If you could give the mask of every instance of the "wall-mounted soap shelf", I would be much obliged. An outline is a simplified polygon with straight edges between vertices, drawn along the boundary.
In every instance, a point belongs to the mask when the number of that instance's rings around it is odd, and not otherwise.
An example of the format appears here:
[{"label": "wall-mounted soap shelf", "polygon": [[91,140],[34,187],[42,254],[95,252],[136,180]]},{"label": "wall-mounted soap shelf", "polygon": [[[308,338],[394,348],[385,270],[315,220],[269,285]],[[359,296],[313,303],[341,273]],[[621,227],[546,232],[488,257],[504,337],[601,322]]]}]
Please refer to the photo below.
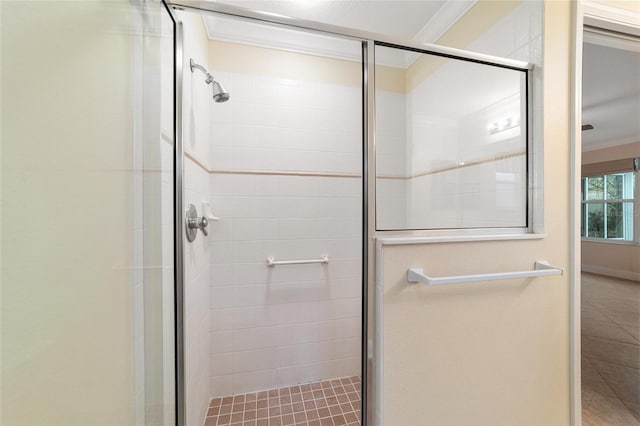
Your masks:
[{"label": "wall-mounted soap shelf", "polygon": [[206,201],[202,200],[202,209],[203,217],[204,217],[211,221],[211,220],[216,221],[220,220],[221,219],[217,216],[213,214],[210,203]]}]

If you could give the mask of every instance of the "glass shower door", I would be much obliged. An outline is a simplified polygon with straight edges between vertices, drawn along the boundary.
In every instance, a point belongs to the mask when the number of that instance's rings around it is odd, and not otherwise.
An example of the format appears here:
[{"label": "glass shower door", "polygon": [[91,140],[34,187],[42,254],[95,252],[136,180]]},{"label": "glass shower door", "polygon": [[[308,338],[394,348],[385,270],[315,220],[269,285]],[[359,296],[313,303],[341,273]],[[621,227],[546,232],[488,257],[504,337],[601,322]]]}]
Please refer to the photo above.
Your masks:
[{"label": "glass shower door", "polygon": [[175,25],[172,17],[162,3],[144,3],[141,55],[142,66],[134,69],[140,69],[142,83],[135,87],[142,92],[136,98],[140,104],[136,112],[140,114],[134,121],[142,124],[142,133],[136,138],[134,158],[138,193],[134,197],[136,204],[134,210],[139,227],[136,231],[137,287],[141,293],[135,292],[135,324],[137,332],[135,338],[136,382],[136,424],[159,425],[173,425],[176,421],[175,344],[174,225],[174,173],[175,132],[174,107],[174,38]]},{"label": "glass shower door", "polygon": [[[362,295],[362,44],[358,41],[217,14],[199,15],[186,9],[176,12],[184,24],[184,77],[183,92],[185,167],[185,207],[192,203],[199,211],[207,201],[217,217],[209,222],[207,235],[199,231],[194,241],[185,241],[185,312],[184,367],[187,424],[233,424],[242,422],[256,424],[358,423],[360,418]],[[215,103],[206,75],[198,68],[190,69],[190,58],[227,89],[230,96],[227,102]],[[251,35],[260,41],[256,43],[230,37],[235,34]]]},{"label": "glass shower door", "polygon": [[78,2],[1,2],[1,124],[1,334],[1,423],[14,425],[173,424],[174,387],[173,334],[173,24],[162,3],[82,1]]}]

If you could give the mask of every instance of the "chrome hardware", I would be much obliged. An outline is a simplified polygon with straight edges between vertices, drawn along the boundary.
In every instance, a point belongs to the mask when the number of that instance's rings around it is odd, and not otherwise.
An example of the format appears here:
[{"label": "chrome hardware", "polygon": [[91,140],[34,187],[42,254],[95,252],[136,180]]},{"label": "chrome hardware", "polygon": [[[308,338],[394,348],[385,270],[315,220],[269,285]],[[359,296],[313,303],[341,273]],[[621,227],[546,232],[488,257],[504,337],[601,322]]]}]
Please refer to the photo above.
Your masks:
[{"label": "chrome hardware", "polygon": [[197,235],[197,230],[200,229],[206,237],[208,234],[208,229],[207,229],[209,221],[206,217],[198,217],[196,208],[193,204],[189,204],[186,211],[185,218],[185,229],[188,242],[193,242]]}]

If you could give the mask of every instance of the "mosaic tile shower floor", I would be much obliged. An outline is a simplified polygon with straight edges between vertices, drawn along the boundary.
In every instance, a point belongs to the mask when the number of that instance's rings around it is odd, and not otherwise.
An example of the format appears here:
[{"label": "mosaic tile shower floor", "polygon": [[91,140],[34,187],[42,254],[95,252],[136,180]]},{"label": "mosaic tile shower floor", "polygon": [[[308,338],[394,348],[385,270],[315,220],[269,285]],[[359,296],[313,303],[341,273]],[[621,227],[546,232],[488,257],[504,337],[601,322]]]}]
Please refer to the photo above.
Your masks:
[{"label": "mosaic tile shower floor", "polygon": [[360,377],[355,376],[257,392],[211,399],[204,426],[228,425],[275,426],[301,425],[310,426],[323,426],[360,425],[360,413],[361,403],[360,396],[361,382]]}]

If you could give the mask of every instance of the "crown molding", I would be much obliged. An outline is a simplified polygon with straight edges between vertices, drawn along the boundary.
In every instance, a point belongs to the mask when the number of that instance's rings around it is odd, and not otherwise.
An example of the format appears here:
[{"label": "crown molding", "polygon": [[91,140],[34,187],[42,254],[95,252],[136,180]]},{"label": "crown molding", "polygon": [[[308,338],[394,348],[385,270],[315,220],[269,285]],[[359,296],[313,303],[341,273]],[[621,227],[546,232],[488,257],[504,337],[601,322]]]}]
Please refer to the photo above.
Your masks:
[{"label": "crown molding", "polygon": [[354,49],[354,41],[322,34],[308,32],[246,20],[214,16],[202,16],[208,39],[295,52],[352,61],[360,61],[360,49]]},{"label": "crown molding", "polygon": [[[209,15],[203,17],[206,32],[209,39],[300,53],[351,61],[361,61],[360,49],[354,49],[352,40],[339,38],[318,33],[307,32],[248,20]],[[479,0],[465,0],[461,1],[446,2],[416,35],[414,39],[422,43],[435,42],[455,24]],[[420,55],[413,52],[398,51],[398,52],[385,51],[377,55],[376,62],[382,65],[401,68],[408,68]]]},{"label": "crown molding", "polygon": [[457,23],[459,19],[467,13],[479,0],[461,0],[459,1],[446,1],[443,5],[416,34],[413,39],[419,42],[435,44],[447,31]]},{"label": "crown molding", "polygon": [[582,3],[584,18],[584,25],[596,27],[616,32],[629,34],[640,37],[640,7],[635,11],[616,7],[596,1],[590,0],[584,0]]}]

